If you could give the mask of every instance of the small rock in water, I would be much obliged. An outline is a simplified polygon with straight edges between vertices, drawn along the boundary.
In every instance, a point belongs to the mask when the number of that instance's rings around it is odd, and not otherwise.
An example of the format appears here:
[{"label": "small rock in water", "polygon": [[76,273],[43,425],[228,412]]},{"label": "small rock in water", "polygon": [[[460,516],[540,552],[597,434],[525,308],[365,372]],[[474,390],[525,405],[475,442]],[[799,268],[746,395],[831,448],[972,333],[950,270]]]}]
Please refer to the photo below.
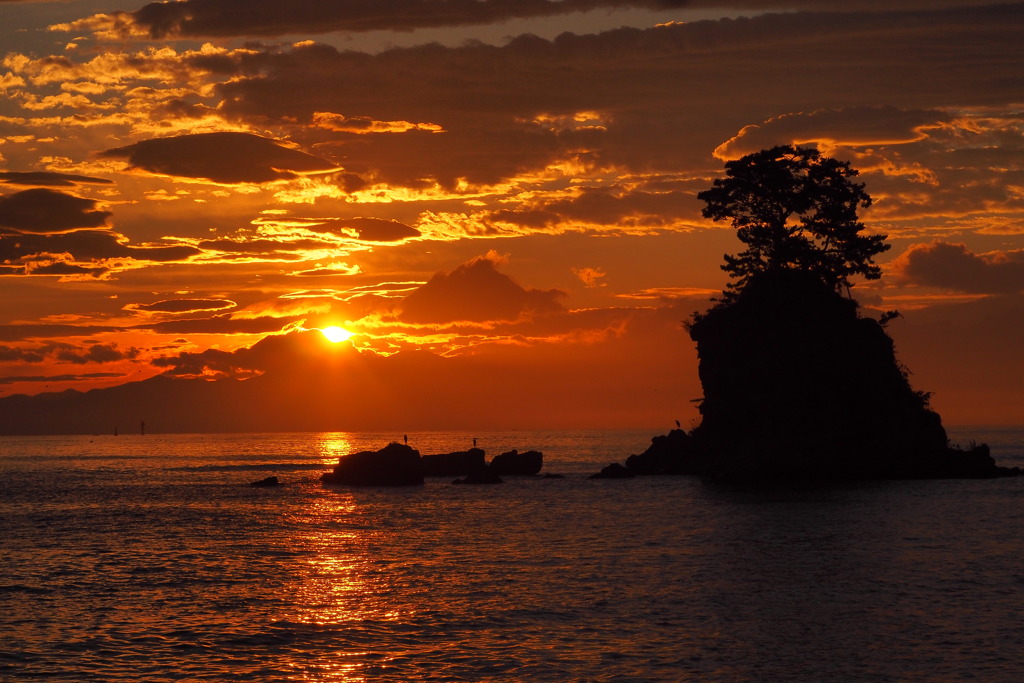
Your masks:
[{"label": "small rock in water", "polygon": [[543,465],[543,453],[533,450],[521,453],[514,449],[494,457],[490,466],[495,469],[499,475],[533,476],[539,473]]},{"label": "small rock in water", "polygon": [[333,471],[322,475],[321,479],[325,484],[334,485],[377,486],[403,486],[423,484],[423,465],[418,451],[406,445],[393,442],[378,451],[364,451],[341,456]]},{"label": "small rock in water", "polygon": [[618,463],[612,463],[605,467],[598,473],[590,476],[589,479],[618,479],[631,478],[636,476],[634,472]]},{"label": "small rock in water", "polygon": [[250,483],[250,486],[259,487],[273,487],[281,485],[281,483],[276,476],[269,476],[261,480],[255,481]]}]

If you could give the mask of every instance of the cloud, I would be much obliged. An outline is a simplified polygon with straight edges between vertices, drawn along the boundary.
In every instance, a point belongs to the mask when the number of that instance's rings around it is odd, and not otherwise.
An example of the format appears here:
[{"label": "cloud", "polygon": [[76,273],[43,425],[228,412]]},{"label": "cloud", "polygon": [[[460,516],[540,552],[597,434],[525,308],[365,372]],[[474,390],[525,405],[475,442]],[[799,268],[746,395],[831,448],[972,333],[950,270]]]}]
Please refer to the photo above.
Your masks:
[{"label": "cloud", "polygon": [[227,132],[214,132],[146,140],[128,146],[106,150],[98,154],[102,158],[125,158],[134,167],[158,174],[189,178],[198,178],[224,184],[251,183],[255,184],[295,178],[300,174],[338,170],[334,165],[324,160],[297,150],[285,147],[269,139],[247,133]]},{"label": "cloud", "polygon": [[236,307],[237,304],[233,301],[225,299],[168,299],[146,304],[137,303],[125,305],[124,310],[149,312],[170,313],[186,313],[204,311],[212,311],[223,310]]},{"label": "cloud", "polygon": [[45,186],[72,186],[82,184],[114,184],[111,180],[100,178],[54,172],[0,172],[0,183],[12,185]]},{"label": "cloud", "polygon": [[61,233],[90,228],[105,226],[110,212],[96,209],[97,201],[43,188],[36,188],[0,196],[0,226],[26,233]]},{"label": "cloud", "polygon": [[44,383],[51,383],[116,378],[124,377],[124,373],[98,372],[96,373],[66,374],[58,375],[9,376],[0,377],[0,384],[11,384],[21,382]]},{"label": "cloud", "polygon": [[309,258],[311,252],[333,252],[339,246],[336,242],[307,239],[255,239],[244,236],[199,241],[196,246],[206,252],[218,252],[218,260],[223,262],[231,260],[244,261],[262,260],[281,261],[295,261]]},{"label": "cloud", "polygon": [[962,243],[953,244],[937,240],[929,244],[920,244],[911,246],[893,262],[892,267],[897,276],[910,283],[971,293],[1000,294],[1018,293],[1024,291],[1024,250],[1000,251],[978,254],[972,252]]},{"label": "cloud", "polygon": [[608,274],[599,268],[585,267],[573,268],[572,271],[583,284],[588,287],[603,287],[607,284],[601,280]]},{"label": "cloud", "polygon": [[292,276],[305,277],[313,276],[315,277],[324,276],[349,276],[354,275],[360,272],[359,266],[351,266],[343,263],[328,267],[318,267],[306,270],[294,271],[288,274]]},{"label": "cloud", "polygon": [[403,133],[412,130],[422,130],[437,133],[444,132],[442,127],[436,124],[426,123],[414,123],[406,121],[377,121],[367,116],[347,117],[343,115],[329,112],[314,112],[312,116],[311,125],[333,131],[359,134],[382,133]]},{"label": "cloud", "polygon": [[0,345],[0,362],[41,363],[46,359],[45,349],[27,349]]},{"label": "cloud", "polygon": [[184,261],[203,252],[199,248],[187,245],[130,245],[126,237],[116,232],[105,230],[78,230],[62,234],[27,234],[0,236],[0,261],[12,265],[9,274],[28,275],[57,275],[84,274],[101,275],[113,270],[137,268],[147,264]]},{"label": "cloud", "polygon": [[98,363],[135,359],[141,354],[140,350],[134,347],[122,348],[115,342],[106,344],[94,343],[81,346],[57,342],[31,348],[12,347],[0,344],[0,362],[41,363],[49,359],[75,364]]},{"label": "cloud", "polygon": [[276,36],[298,33],[396,31],[484,24],[522,18],[554,16],[603,8],[660,8],[687,4],[670,0],[485,0],[446,0],[442,2],[424,2],[420,0],[348,0],[342,3],[322,0],[308,0],[290,5],[271,0],[182,0],[177,2],[151,3],[130,14],[121,12],[110,15],[99,15],[87,21],[70,25],[67,29],[91,27],[121,35],[147,34],[154,39],[190,36]]},{"label": "cloud", "polygon": [[0,341],[29,341],[50,338],[63,338],[88,337],[103,333],[116,332],[121,330],[121,328],[109,326],[89,325],[45,324],[0,324]]},{"label": "cloud", "polygon": [[[345,161],[345,169],[371,180],[410,188],[429,188],[435,183],[450,191],[466,191],[510,181],[542,180],[560,175],[708,172],[712,151],[746,127],[788,114],[822,112],[811,119],[794,118],[785,125],[815,125],[819,134],[859,133],[858,140],[883,134],[903,141],[939,107],[967,107],[1016,101],[1021,13],[1016,5],[980,9],[919,12],[907,15],[807,13],[763,15],[741,20],[699,21],[647,29],[620,29],[596,35],[563,35],[551,41],[523,35],[500,47],[473,43],[451,49],[436,45],[391,50],[375,55],[343,51],[326,45],[303,43],[288,48],[266,46],[187,58],[195,70],[204,64],[220,81],[213,85],[219,112],[233,121],[305,127],[291,134],[307,148]],[[358,135],[311,127],[318,114],[336,111],[377,121],[428,121],[444,128],[443,134],[414,130],[394,135]],[[888,102],[893,109],[875,113],[873,124],[858,132],[852,116],[865,101]],[[934,54],[935,35],[942,35],[944,51]],[[831,122],[827,111],[849,112]],[[561,124],[585,119],[589,125]]]},{"label": "cloud", "polygon": [[101,278],[110,272],[110,268],[83,266],[60,260],[52,260],[47,257],[51,256],[43,253],[37,261],[28,260],[25,264],[25,271],[20,274],[31,275],[42,275],[61,276],[61,281],[87,280],[91,278]]},{"label": "cloud", "polygon": [[525,288],[497,270],[497,265],[504,260],[492,251],[487,254],[470,260],[448,273],[438,273],[402,301],[400,319],[409,323],[441,323],[457,321],[483,322],[487,321],[516,320],[524,316],[556,312],[564,310],[558,300],[566,294],[557,289],[543,290]]},{"label": "cloud", "polygon": [[69,407],[76,423],[102,407],[110,415],[107,398],[126,401],[135,414],[158,415],[162,429],[171,431],[224,429],[384,429],[511,428],[613,427],[650,424],[653,418],[671,426],[672,420],[696,415],[690,400],[700,395],[695,356],[679,323],[687,314],[683,309],[669,307],[614,312],[589,310],[578,319],[608,328],[572,331],[542,342],[519,337],[503,341],[487,338],[470,353],[447,357],[408,346],[389,356],[328,343],[319,331],[300,331],[268,337],[246,348],[177,353],[155,361],[168,376],[122,387],[115,392],[92,392],[91,400]]},{"label": "cloud", "polygon": [[149,330],[162,334],[182,335],[187,334],[216,334],[221,335],[277,333],[302,320],[302,317],[260,317],[236,319],[226,315],[222,315],[209,318],[184,320],[174,320],[138,325],[133,329],[142,329]]},{"label": "cloud", "polygon": [[139,348],[131,347],[124,349],[119,348],[117,343],[101,344],[96,343],[81,349],[65,346],[57,351],[55,355],[58,361],[76,364],[101,363],[132,359],[137,358],[140,354]]},{"label": "cloud", "polygon": [[[63,31],[93,29],[112,38],[143,36],[157,39],[185,37],[276,36],[299,33],[312,34],[328,32],[410,31],[433,28],[447,28],[505,22],[516,19],[542,18],[597,10],[636,9],[661,10],[675,8],[725,7],[731,10],[747,9],[759,12],[778,10],[820,9],[820,3],[812,0],[735,0],[731,2],[684,0],[447,0],[436,2],[417,0],[348,0],[343,3],[326,0],[309,0],[294,5],[282,4],[273,0],[181,0],[150,3],[131,13],[123,12],[96,15],[88,19],[54,27]],[[841,11],[919,9],[986,4],[992,0],[848,0],[835,8]]]},{"label": "cloud", "polygon": [[654,300],[667,301],[677,299],[707,301],[721,294],[721,290],[695,287],[652,287],[636,292],[617,294],[617,298],[637,300]]},{"label": "cloud", "polygon": [[714,153],[717,158],[727,160],[782,144],[809,145],[897,145],[920,141],[926,137],[925,129],[938,127],[954,118],[950,114],[934,110],[900,109],[892,106],[874,107],[857,106],[843,109],[826,109],[805,113],[786,114],[768,119],[762,123],[746,126],[737,135],[718,147]]},{"label": "cloud", "polygon": [[353,237],[359,240],[369,242],[396,242],[420,236],[419,230],[397,221],[366,217],[368,218],[337,219],[329,220],[308,226],[310,230],[326,232]]},{"label": "cloud", "polygon": [[658,176],[639,176],[631,179],[630,185],[613,184],[604,186],[578,184],[570,191],[560,191],[548,196],[542,191],[536,192],[515,208],[503,208],[484,213],[483,218],[492,225],[517,228],[525,232],[539,232],[596,229],[648,234],[657,229],[673,230],[681,227],[690,228],[699,218],[701,204],[695,197],[693,182],[684,182]]}]

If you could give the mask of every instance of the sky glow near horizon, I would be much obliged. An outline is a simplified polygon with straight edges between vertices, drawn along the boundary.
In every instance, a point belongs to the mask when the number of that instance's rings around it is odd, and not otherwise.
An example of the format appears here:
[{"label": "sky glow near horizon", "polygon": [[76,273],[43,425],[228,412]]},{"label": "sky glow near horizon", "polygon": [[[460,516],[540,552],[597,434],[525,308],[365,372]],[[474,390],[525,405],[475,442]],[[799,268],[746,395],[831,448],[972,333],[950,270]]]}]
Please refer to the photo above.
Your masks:
[{"label": "sky glow near horizon", "polygon": [[[946,424],[1024,424],[1024,46],[1024,4],[859,0],[822,13],[817,2],[590,0],[522,4],[493,0],[447,3],[448,12],[406,0],[292,3],[229,0],[0,2],[0,395],[108,387],[165,373],[182,378],[249,378],[307,363],[401,363],[400,377],[443,375],[502,396],[503,427],[666,425],[694,420],[700,391],[695,350],[680,323],[726,285],[721,256],[740,248],[730,228],[702,219],[696,193],[710,186],[726,160],[776,144],[811,145],[858,168],[874,203],[861,217],[871,230],[889,234],[883,279],[854,287],[867,313],[898,309],[904,314],[888,327],[916,389],[929,391]],[[452,395],[438,411],[465,413],[464,427],[481,425],[478,397]],[[330,374],[356,393],[374,380],[355,370]],[[332,344],[318,332],[335,325],[354,335],[344,344]]]}]

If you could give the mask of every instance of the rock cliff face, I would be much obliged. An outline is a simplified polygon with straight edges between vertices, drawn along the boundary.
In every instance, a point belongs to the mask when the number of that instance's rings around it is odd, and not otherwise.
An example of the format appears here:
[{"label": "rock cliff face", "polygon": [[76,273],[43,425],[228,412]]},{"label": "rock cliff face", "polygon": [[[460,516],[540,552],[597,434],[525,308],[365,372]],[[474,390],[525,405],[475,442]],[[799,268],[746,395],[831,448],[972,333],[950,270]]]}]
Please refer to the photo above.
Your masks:
[{"label": "rock cliff face", "polygon": [[639,474],[687,473],[719,478],[816,478],[827,479],[945,477],[991,477],[1014,472],[996,467],[985,446],[966,451],[950,448],[939,416],[928,408],[927,395],[913,390],[894,352],[893,343],[877,321],[859,316],[856,303],[838,294],[812,275],[790,269],[760,274],[738,292],[694,320],[689,331],[697,345],[704,395],[701,424],[689,433],[678,430],[654,439],[646,452],[628,459],[626,467]]}]

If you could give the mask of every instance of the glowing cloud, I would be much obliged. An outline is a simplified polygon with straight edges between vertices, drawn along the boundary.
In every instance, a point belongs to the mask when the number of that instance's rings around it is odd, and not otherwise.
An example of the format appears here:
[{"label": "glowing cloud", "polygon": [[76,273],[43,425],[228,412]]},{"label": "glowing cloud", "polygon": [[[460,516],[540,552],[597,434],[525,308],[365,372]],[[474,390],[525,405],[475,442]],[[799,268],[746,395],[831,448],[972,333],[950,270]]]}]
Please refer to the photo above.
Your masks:
[{"label": "glowing cloud", "polygon": [[221,184],[252,183],[264,183],[295,178],[301,173],[319,173],[337,170],[336,166],[324,160],[297,150],[285,147],[272,140],[251,134],[232,132],[216,132],[151,139],[123,147],[106,150],[98,154],[102,158],[125,158],[133,167],[157,174],[204,179]]}]

